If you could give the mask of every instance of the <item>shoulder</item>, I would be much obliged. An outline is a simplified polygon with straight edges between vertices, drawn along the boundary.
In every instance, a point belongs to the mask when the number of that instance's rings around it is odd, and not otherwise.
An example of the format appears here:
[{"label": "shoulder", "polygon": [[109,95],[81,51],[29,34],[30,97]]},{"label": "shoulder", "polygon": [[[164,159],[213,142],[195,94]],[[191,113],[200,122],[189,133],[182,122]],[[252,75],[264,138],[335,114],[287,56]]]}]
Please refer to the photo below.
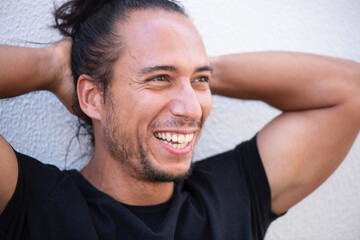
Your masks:
[{"label": "shoulder", "polygon": [[64,173],[54,166],[45,164],[36,159],[18,152],[14,150],[12,150],[14,154],[17,165],[17,177],[15,181],[15,188],[13,193],[2,215],[6,215],[9,211],[11,212],[18,207],[20,207],[16,205],[25,205],[29,207],[33,213],[37,212],[41,209],[42,205],[46,202],[50,194],[57,185],[64,177]]},{"label": "shoulder", "polygon": [[55,166],[49,164],[45,164],[34,158],[21,153],[14,151],[18,162],[19,170],[19,174],[18,185],[20,182],[20,180],[25,180],[24,184],[28,187],[34,189],[40,185],[43,190],[52,188],[63,176],[64,178],[64,173]]},{"label": "shoulder", "polygon": [[262,213],[267,213],[271,212],[271,193],[269,181],[258,149],[257,134],[252,139],[243,142],[235,147],[234,149],[195,163],[194,166],[192,179],[189,180],[202,188],[209,188],[205,185],[212,185],[212,192],[215,188],[219,195],[225,193],[231,196],[238,194],[240,199],[244,199],[248,204],[256,208],[260,207]]},{"label": "shoulder", "polygon": [[261,161],[257,146],[256,136],[251,139],[247,141],[245,141],[238,145],[233,149],[210,157],[200,161],[194,163],[193,166],[194,173],[211,171],[212,172],[221,174],[221,170],[223,170],[240,173],[244,173],[244,168],[247,168],[249,163],[256,162],[260,162],[261,167]]},{"label": "shoulder", "polygon": [[257,146],[257,137],[255,136],[251,140],[241,143],[232,150],[228,151],[195,163],[193,167],[193,173],[184,184],[184,188],[194,196],[199,203],[206,208],[208,215],[220,220],[221,223],[226,223],[235,227],[235,229],[241,229],[245,226],[250,228],[254,236],[263,236],[270,223],[278,216],[271,213],[271,207],[270,188]]},{"label": "shoulder", "polygon": [[[214,196],[213,199],[236,195],[241,199],[248,203],[250,199],[249,193],[251,192],[253,178],[252,176],[259,173],[265,175],[257,148],[256,137],[255,137],[240,144],[233,149],[194,163],[193,165],[192,174],[186,182],[186,185],[194,190],[206,195],[210,194]],[[267,183],[266,177],[263,177],[260,184],[266,185]]]},{"label": "shoulder", "polygon": [[6,214],[12,206],[20,203],[29,197],[30,197],[37,201],[31,201],[35,210],[38,202],[42,199],[45,202],[46,197],[59,180],[62,174],[60,170],[56,167],[44,164],[35,159],[17,152],[12,148],[2,136],[0,136],[0,167],[1,171],[0,178],[0,200],[1,206],[0,210],[1,216],[6,215]]},{"label": "shoulder", "polygon": [[[87,205],[77,184],[72,178],[67,171],[61,171],[57,167],[43,163],[29,156],[14,151],[18,162],[18,178],[15,191],[11,199],[3,212],[0,216],[0,238],[11,239],[16,235],[30,236],[35,239],[94,239],[95,236]],[[87,226],[87,229],[79,228],[79,226]],[[26,231],[31,228],[31,232]]]},{"label": "shoulder", "polygon": [[212,201],[220,202],[230,198],[234,199],[245,204],[251,208],[256,208],[261,207],[260,212],[265,213],[270,212],[271,197],[270,186],[258,149],[257,142],[257,136],[254,136],[251,140],[241,143],[232,150],[225,152],[195,163],[193,169],[193,173],[187,181],[185,186],[187,186],[193,191],[199,192],[202,196],[211,196]]}]

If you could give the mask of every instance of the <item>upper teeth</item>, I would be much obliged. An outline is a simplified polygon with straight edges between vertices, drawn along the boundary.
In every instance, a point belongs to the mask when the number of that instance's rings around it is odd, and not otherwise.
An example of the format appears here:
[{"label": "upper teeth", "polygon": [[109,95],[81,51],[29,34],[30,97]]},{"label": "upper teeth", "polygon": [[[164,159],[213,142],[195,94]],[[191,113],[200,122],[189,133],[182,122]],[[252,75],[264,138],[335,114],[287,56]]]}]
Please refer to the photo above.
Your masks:
[{"label": "upper teeth", "polygon": [[186,144],[188,143],[193,139],[194,135],[194,133],[183,135],[185,134],[178,134],[164,133],[160,133],[158,132],[154,134],[155,136],[156,137],[165,141],[169,142],[171,141],[175,143],[181,143],[179,144],[186,143]]}]

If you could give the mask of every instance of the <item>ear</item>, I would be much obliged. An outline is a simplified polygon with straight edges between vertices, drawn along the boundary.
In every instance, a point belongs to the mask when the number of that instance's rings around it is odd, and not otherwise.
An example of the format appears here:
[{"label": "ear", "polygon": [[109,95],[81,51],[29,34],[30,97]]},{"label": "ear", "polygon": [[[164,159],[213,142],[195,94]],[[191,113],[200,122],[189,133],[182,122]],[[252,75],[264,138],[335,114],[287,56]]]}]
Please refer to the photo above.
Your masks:
[{"label": "ear", "polygon": [[97,120],[101,120],[101,114],[103,105],[102,96],[100,92],[98,90],[95,83],[94,84],[93,78],[87,75],[84,74],[79,77],[77,84],[77,92],[79,104],[81,109],[86,115],[92,119]]}]

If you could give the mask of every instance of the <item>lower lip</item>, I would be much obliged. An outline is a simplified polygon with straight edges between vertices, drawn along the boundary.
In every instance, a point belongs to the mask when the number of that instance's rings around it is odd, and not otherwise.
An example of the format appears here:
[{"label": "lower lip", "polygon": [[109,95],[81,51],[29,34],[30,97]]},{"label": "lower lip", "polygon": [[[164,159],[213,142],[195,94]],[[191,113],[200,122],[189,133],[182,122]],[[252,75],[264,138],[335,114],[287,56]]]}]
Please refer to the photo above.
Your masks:
[{"label": "lower lip", "polygon": [[164,143],[158,139],[157,139],[160,144],[171,154],[175,156],[184,156],[190,154],[192,150],[193,141],[189,142],[187,146],[185,148],[179,149],[175,148],[168,144]]}]

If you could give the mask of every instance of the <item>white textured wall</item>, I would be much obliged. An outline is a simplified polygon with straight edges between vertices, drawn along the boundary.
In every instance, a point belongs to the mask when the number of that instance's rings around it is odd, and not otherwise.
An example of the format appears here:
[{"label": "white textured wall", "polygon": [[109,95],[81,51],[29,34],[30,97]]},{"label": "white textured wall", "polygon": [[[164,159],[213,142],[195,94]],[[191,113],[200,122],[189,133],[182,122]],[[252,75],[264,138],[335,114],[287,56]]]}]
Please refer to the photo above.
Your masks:
[{"label": "white textured wall", "polygon": [[[231,0],[214,1],[198,0],[183,0],[185,5],[202,35],[210,55],[249,51],[280,50],[301,51],[346,58],[360,61],[360,1],[352,0],[275,1],[261,0],[257,1]],[[359,137],[345,161],[328,181],[305,200],[293,208],[283,217],[272,224],[268,232],[266,240],[279,239],[306,239],[351,240],[360,239],[360,146]],[[44,162],[51,163],[63,168],[81,167],[86,162],[86,158],[80,158],[86,148],[80,149],[78,143],[68,145],[74,135],[76,118],[70,115],[55,97],[45,92],[36,92],[8,100],[0,100],[0,131],[16,149],[39,159]],[[214,97],[214,106],[195,155],[196,160],[231,148],[238,143],[251,137],[265,124],[279,112],[259,102],[250,102]],[[24,41],[40,42],[44,43],[59,40],[59,35],[49,27],[53,22],[52,16],[53,2],[40,0],[0,0],[0,44],[6,44],[28,46],[41,46],[27,43]],[[70,154],[66,158],[67,148]]]}]

